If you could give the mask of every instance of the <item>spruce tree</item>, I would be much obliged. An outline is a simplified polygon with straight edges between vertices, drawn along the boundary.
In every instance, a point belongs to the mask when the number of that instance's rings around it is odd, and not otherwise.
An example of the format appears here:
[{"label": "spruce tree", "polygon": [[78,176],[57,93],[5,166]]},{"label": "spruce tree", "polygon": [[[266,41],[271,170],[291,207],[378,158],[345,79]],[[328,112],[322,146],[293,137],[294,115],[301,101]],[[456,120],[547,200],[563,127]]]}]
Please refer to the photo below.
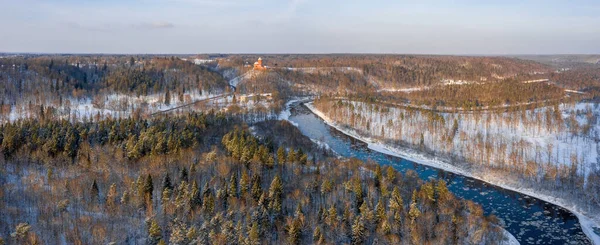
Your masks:
[{"label": "spruce tree", "polygon": [[95,201],[96,200],[98,200],[99,196],[99,189],[96,181],[94,178],[91,188],[91,199]]},{"label": "spruce tree", "polygon": [[173,190],[173,185],[171,181],[170,175],[167,173],[166,173],[163,179],[163,188],[161,189],[165,190],[163,189],[168,189]]},{"label": "spruce tree", "polygon": [[149,174],[148,173],[144,182],[143,191],[144,195],[149,195],[151,199],[153,191],[154,190],[152,176]]},{"label": "spruce tree", "polygon": [[188,173],[187,168],[183,167],[180,172],[180,181],[186,181],[187,183],[188,179]]},{"label": "spruce tree", "polygon": [[375,173],[375,177],[374,175],[375,181],[375,186],[378,188],[380,188],[382,179],[382,172],[381,167],[378,163],[376,166]]}]

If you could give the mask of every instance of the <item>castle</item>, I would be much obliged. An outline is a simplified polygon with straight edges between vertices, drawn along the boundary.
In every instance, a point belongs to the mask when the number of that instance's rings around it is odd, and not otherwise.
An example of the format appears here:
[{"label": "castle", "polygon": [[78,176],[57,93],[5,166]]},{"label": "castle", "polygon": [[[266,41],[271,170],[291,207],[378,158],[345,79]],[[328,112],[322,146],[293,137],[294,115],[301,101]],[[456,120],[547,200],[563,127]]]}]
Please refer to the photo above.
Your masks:
[{"label": "castle", "polygon": [[266,67],[262,65],[262,58],[259,57],[257,62],[254,63],[254,65],[253,69],[256,71],[265,71],[266,69]]}]

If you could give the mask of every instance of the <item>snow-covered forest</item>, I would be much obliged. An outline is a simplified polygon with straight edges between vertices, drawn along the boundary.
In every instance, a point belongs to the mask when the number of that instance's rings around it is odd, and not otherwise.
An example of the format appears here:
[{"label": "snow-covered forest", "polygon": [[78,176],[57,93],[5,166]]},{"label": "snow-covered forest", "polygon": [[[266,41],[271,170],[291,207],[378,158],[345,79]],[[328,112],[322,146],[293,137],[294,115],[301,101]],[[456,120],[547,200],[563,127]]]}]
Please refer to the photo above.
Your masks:
[{"label": "snow-covered forest", "polygon": [[524,109],[501,112],[476,111],[459,113],[437,113],[430,110],[409,109],[366,102],[322,98],[314,102],[315,107],[338,125],[354,130],[360,135],[394,145],[409,147],[449,159],[454,164],[470,169],[476,173],[501,176],[497,173],[507,173],[506,179],[516,178],[538,184],[552,190],[563,190],[570,192],[584,193],[586,197],[581,203],[596,206],[600,205],[600,165],[598,161],[598,136],[600,129],[597,119],[600,113],[600,107],[593,103],[556,104],[531,110]]}]

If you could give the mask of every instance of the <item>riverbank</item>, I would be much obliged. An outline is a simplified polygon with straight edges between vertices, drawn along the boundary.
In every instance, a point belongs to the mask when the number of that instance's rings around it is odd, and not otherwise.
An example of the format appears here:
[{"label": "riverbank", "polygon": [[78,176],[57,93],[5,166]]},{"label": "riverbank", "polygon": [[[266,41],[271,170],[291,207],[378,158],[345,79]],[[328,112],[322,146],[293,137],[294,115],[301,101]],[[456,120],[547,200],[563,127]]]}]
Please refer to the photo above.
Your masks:
[{"label": "riverbank", "polygon": [[520,193],[537,198],[561,207],[573,213],[578,219],[584,233],[593,244],[600,244],[600,236],[594,232],[592,227],[598,227],[598,221],[589,217],[594,217],[578,207],[570,201],[550,195],[531,189],[519,188],[516,183],[507,183],[498,177],[490,176],[478,176],[467,169],[455,166],[445,159],[437,158],[427,154],[422,153],[413,149],[405,148],[399,148],[384,144],[372,138],[362,136],[354,130],[342,127],[334,122],[328,117],[308,103],[307,106],[315,115],[319,117],[327,124],[335,128],[339,131],[349,136],[367,143],[369,149],[389,155],[400,157],[420,164],[440,169],[483,181],[502,188]]}]

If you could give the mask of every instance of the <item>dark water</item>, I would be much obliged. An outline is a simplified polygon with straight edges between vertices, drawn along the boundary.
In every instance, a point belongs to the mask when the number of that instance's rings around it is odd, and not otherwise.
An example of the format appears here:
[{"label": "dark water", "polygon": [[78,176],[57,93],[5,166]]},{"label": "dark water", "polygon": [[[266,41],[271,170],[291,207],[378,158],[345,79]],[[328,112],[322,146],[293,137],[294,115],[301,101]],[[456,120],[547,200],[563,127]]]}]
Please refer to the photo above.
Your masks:
[{"label": "dark water", "polygon": [[309,137],[328,144],[334,151],[344,157],[353,157],[363,160],[370,159],[383,165],[390,165],[399,171],[404,172],[408,170],[415,170],[422,179],[443,179],[448,182],[448,187],[456,196],[474,201],[482,206],[486,215],[494,214],[503,221],[505,229],[515,236],[521,244],[591,244],[581,228],[576,216],[562,208],[532,197],[490,185],[484,182],[430,167],[417,164],[407,160],[377,152],[368,149],[366,144],[348,136],[327,125],[303,106],[295,106],[292,110],[291,121],[295,122],[302,133]]}]

